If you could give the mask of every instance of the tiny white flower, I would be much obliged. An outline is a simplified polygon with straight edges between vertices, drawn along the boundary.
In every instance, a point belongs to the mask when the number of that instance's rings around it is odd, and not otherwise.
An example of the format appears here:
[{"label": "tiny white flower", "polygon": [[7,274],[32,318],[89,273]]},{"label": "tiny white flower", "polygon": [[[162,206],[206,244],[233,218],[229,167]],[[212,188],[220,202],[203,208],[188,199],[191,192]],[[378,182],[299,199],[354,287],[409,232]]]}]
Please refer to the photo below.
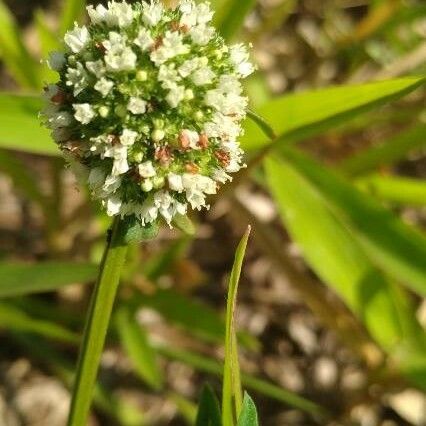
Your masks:
[{"label": "tiny white flower", "polygon": [[125,173],[129,170],[129,166],[127,160],[127,146],[120,144],[110,146],[106,149],[104,153],[104,157],[113,158],[113,166],[111,174],[116,176],[121,175]]},{"label": "tiny white flower", "polygon": [[196,71],[192,74],[191,78],[195,85],[200,86],[211,84],[215,76],[215,74],[210,67],[207,66]]},{"label": "tiny white flower", "polygon": [[113,175],[112,174],[106,177],[104,184],[102,188],[103,195],[106,196],[110,195],[114,193],[119,189],[122,182],[122,180],[121,176]]},{"label": "tiny white flower", "polygon": [[106,19],[108,14],[108,10],[102,5],[97,5],[95,9],[92,5],[88,6],[87,7],[87,11],[92,23],[97,25],[103,23]]},{"label": "tiny white flower", "polygon": [[114,216],[119,214],[121,209],[122,203],[121,199],[117,196],[113,196],[109,198],[108,198],[106,202],[106,207],[108,216]]},{"label": "tiny white flower", "polygon": [[168,94],[166,97],[166,99],[169,104],[172,108],[177,108],[185,96],[185,87],[183,86],[176,85],[172,85]]},{"label": "tiny white flower", "polygon": [[130,146],[134,144],[138,137],[138,133],[134,131],[128,129],[124,129],[121,136],[120,137],[120,141],[122,145],[126,146]]},{"label": "tiny white flower", "polygon": [[106,79],[106,78],[103,77],[95,84],[94,89],[101,93],[103,97],[106,97],[110,92],[114,85],[115,84],[111,81]]},{"label": "tiny white flower", "polygon": [[49,55],[48,64],[51,69],[58,72],[62,70],[66,62],[66,60],[65,55],[61,52],[51,52]]},{"label": "tiny white flower", "polygon": [[143,3],[142,16],[143,22],[147,25],[151,26],[155,26],[159,23],[162,18],[164,8],[161,4],[156,2],[153,2],[149,4],[147,3]]},{"label": "tiny white flower", "polygon": [[187,54],[189,51],[189,46],[184,43],[182,35],[176,31],[167,31],[162,41],[162,45],[158,48],[153,51],[150,56],[152,61],[158,65],[160,65],[170,59],[180,55]]},{"label": "tiny white flower", "polygon": [[132,50],[126,43],[126,38],[115,32],[109,32],[109,39],[103,42],[104,47],[106,48],[105,61],[108,70],[113,72],[126,71],[134,70],[136,66],[137,56]]},{"label": "tiny white flower", "polygon": [[86,103],[82,104],[73,104],[73,107],[75,111],[74,115],[75,119],[83,124],[89,124],[93,119],[96,115],[95,112],[90,104]]},{"label": "tiny white flower", "polygon": [[197,6],[196,10],[197,14],[197,23],[200,24],[205,24],[211,21],[213,17],[214,13],[211,9],[209,4],[207,3],[202,3],[198,5]]},{"label": "tiny white flower", "polygon": [[214,28],[209,26],[203,25],[196,25],[198,26],[192,28],[189,33],[190,36],[193,42],[198,45],[205,46],[213,37],[215,33],[215,32]]},{"label": "tiny white flower", "polygon": [[156,171],[151,161],[146,161],[148,162],[143,163],[138,166],[139,175],[144,178],[150,178],[156,176]]},{"label": "tiny white flower", "polygon": [[230,47],[230,60],[234,65],[237,72],[244,78],[248,76],[253,73],[255,69],[253,65],[249,61],[249,54],[245,45],[241,44],[237,44]]},{"label": "tiny white flower", "polygon": [[170,174],[169,174],[167,179],[168,179],[169,188],[173,191],[179,192],[183,192],[184,191],[183,180],[181,175],[177,175],[177,174],[172,173]]},{"label": "tiny white flower", "polygon": [[133,9],[131,5],[124,2],[120,2],[111,1],[109,4],[109,10],[105,18],[109,26],[118,26],[122,28],[128,27],[132,23],[135,16]]},{"label": "tiny white flower", "polygon": [[65,42],[69,47],[73,53],[78,53],[82,51],[86,47],[90,40],[90,35],[88,29],[84,26],[79,28],[76,24],[74,29],[67,32],[64,37]]},{"label": "tiny white flower", "polygon": [[199,134],[195,131],[192,131],[188,129],[184,129],[181,133],[182,137],[186,139],[188,143],[189,148],[194,149],[198,149],[198,142],[200,138]]},{"label": "tiny white flower", "polygon": [[144,114],[146,111],[147,106],[147,102],[144,100],[140,98],[135,97],[131,97],[128,104],[127,109],[132,113],[137,115],[138,114]]},{"label": "tiny white flower", "polygon": [[66,85],[73,87],[74,96],[79,95],[89,84],[89,78],[87,73],[83,66],[80,62],[76,62],[76,68],[69,68],[66,73]]},{"label": "tiny white flower", "polygon": [[134,43],[141,48],[142,51],[146,51],[152,47],[154,43],[154,39],[152,37],[151,32],[147,29],[142,27],[139,31],[138,36],[135,38]]},{"label": "tiny white flower", "polygon": [[85,65],[86,65],[87,70],[89,71],[97,77],[99,77],[105,73],[105,66],[103,61],[102,60],[99,60],[95,61],[87,61]]}]

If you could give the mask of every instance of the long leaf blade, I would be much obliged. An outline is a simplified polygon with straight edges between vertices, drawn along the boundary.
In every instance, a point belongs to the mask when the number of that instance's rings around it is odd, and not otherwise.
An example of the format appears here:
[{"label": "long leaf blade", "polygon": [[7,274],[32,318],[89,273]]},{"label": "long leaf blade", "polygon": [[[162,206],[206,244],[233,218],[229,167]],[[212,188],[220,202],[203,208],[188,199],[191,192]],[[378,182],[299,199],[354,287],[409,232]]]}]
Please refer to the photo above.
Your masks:
[{"label": "long leaf blade", "polygon": [[[241,384],[235,323],[235,313],[237,300],[238,288],[241,271],[249,236],[251,231],[250,226],[241,241],[236,251],[234,263],[229,281],[227,307],[226,322],[225,349],[225,359],[223,385],[222,406],[222,415],[223,423],[232,426],[234,423],[234,414],[237,419],[241,409],[242,403],[242,391]],[[233,405],[235,408],[233,412]]]},{"label": "long leaf blade", "polygon": [[123,307],[118,310],[116,317],[117,330],[120,338],[121,343],[127,354],[132,362],[136,372],[142,379],[146,383],[155,390],[161,389],[163,384],[163,376],[157,362],[157,355],[155,350],[149,342],[146,331],[139,325],[134,317],[134,312],[127,307]]},{"label": "long leaf blade", "polygon": [[349,227],[373,262],[381,268],[420,295],[426,295],[426,238],[413,227],[404,223],[395,215],[373,199],[357,190],[342,178],[326,169],[307,157],[291,149],[286,149],[283,156],[319,190],[327,200],[334,213]]},{"label": "long leaf blade", "polygon": [[52,291],[56,290],[64,286],[76,283],[84,283],[89,281],[93,281],[96,277],[97,269],[96,265],[86,263],[60,262],[43,262],[45,263],[32,264],[0,263],[0,298],[21,296],[28,294]]},{"label": "long leaf blade", "polygon": [[[270,124],[281,140],[293,142],[318,134],[347,121],[358,115],[369,111],[407,94],[414,90],[426,81],[424,77],[408,77],[358,85],[332,87],[315,91],[288,95],[274,100],[265,104],[256,111],[261,116]],[[241,140],[243,147],[247,149],[259,149],[269,141],[253,121],[247,120],[245,124],[245,135]]]},{"label": "long leaf blade", "polygon": [[220,409],[219,402],[213,390],[209,385],[205,385],[202,392],[199,405],[195,426],[222,426]]}]

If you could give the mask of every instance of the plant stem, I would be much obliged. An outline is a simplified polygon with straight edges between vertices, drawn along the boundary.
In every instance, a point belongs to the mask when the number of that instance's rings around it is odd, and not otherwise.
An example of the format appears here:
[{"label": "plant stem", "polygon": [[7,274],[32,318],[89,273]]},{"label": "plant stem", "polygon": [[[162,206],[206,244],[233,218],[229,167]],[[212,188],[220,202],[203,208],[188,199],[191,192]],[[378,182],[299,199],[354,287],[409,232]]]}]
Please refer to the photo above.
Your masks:
[{"label": "plant stem", "polygon": [[95,382],[115,298],[128,247],[122,241],[120,233],[120,219],[115,219],[106,246],[97,282],[93,293],[87,318],[80,352],[68,421],[68,426],[86,426],[92,399]]}]

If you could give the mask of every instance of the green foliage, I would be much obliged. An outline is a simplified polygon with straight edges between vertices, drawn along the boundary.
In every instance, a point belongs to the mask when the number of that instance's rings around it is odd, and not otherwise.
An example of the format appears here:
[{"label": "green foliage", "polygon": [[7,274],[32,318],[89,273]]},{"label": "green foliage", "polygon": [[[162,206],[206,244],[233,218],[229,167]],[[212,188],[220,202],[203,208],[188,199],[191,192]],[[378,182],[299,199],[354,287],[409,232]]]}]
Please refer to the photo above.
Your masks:
[{"label": "green foliage", "polygon": [[0,96],[0,147],[3,148],[38,154],[51,155],[59,155],[59,151],[53,142],[47,130],[41,126],[38,115],[43,105],[42,101],[39,97],[8,94],[2,93]]},{"label": "green foliage", "polygon": [[83,263],[61,262],[52,262],[54,261],[34,264],[17,264],[6,262],[0,264],[0,274],[1,278],[0,287],[0,298],[22,296],[22,295],[53,291],[70,284],[93,281],[97,273],[97,265]]},{"label": "green foliage", "polygon": [[198,408],[197,418],[196,419],[195,426],[222,426],[221,417],[220,407],[219,402],[213,390],[209,385],[205,385],[202,392]]},{"label": "green foliage", "polygon": [[147,333],[137,321],[135,317],[135,312],[126,307],[121,307],[116,314],[116,318],[117,328],[122,346],[128,355],[132,362],[135,370],[145,383],[155,390],[160,390],[163,385],[163,374],[159,367],[156,357],[156,352],[152,345],[150,344]]},{"label": "green foliage", "polygon": [[72,28],[73,24],[81,20],[85,13],[86,0],[64,0],[63,5],[62,14],[60,22],[60,34],[63,35],[68,29]]},{"label": "green foliage", "polygon": [[22,87],[27,89],[32,88],[41,88],[41,80],[39,76],[39,69],[35,61],[30,55],[24,43],[19,29],[12,14],[2,0],[0,2],[0,57],[8,67],[14,77]]},{"label": "green foliage", "polygon": [[253,401],[249,395],[245,392],[242,409],[237,426],[259,426],[257,411],[256,407]]},{"label": "green foliage", "polygon": [[[424,83],[426,79],[421,77],[410,77],[399,79],[348,86],[341,86],[323,89],[315,91],[288,95],[271,101],[261,106],[256,112],[266,120],[277,135],[280,141],[295,142],[322,133],[331,128],[346,122],[358,115],[366,112],[406,95]],[[259,148],[265,145],[268,139],[260,128],[252,121],[246,121],[246,132],[241,141],[244,148],[251,150]]]},{"label": "green foliage", "polygon": [[370,258],[375,264],[413,290],[421,295],[426,295],[426,264],[424,260],[426,256],[426,238],[411,226],[407,225],[394,214],[379,204],[373,199],[361,193],[343,179],[293,150],[288,149],[283,153],[286,160],[302,174],[326,199],[331,210],[351,231]]},{"label": "green foliage", "polygon": [[242,405],[242,392],[238,354],[238,350],[235,321],[235,315],[237,300],[238,288],[240,276],[251,228],[249,226],[236,251],[234,263],[231,274],[228,287],[226,322],[225,349],[225,359],[223,383],[222,408],[222,423],[231,426],[235,424],[233,420],[238,418]]}]

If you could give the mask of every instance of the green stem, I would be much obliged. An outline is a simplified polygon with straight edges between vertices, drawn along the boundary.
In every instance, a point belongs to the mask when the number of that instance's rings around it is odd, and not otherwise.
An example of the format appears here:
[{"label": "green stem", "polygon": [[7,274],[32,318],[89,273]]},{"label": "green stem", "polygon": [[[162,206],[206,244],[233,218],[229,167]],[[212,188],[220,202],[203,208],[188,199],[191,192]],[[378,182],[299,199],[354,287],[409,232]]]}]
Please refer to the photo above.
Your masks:
[{"label": "green stem", "polygon": [[80,352],[68,421],[68,426],[86,426],[92,399],[95,382],[113,306],[119,283],[121,273],[125,260],[128,247],[122,241],[120,233],[120,220],[116,219],[113,224],[111,234],[108,239],[101,265],[97,282],[92,297],[89,311],[86,321],[84,334]]}]

